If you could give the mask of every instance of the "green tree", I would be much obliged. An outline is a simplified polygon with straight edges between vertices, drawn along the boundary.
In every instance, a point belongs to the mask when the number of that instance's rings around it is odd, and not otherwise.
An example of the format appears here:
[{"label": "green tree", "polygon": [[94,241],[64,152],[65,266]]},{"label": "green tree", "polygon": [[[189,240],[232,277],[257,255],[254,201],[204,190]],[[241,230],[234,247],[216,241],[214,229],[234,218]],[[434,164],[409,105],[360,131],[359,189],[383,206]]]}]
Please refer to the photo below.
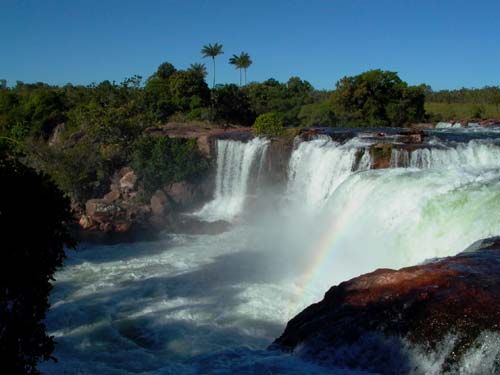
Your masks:
[{"label": "green tree", "polygon": [[372,70],[353,77],[345,77],[337,82],[337,88],[333,95],[334,112],[339,116],[342,125],[359,126],[402,126],[409,123],[424,120],[425,114],[424,106],[425,96],[424,86],[414,87],[409,87],[407,83],[403,82],[395,72]]},{"label": "green tree", "polygon": [[213,95],[214,120],[225,125],[234,124],[249,126],[252,124],[255,119],[255,113],[252,111],[249,99],[244,91],[236,85],[232,84],[218,87],[214,90]]},{"label": "green tree", "polygon": [[229,63],[235,66],[235,68],[239,70],[240,76],[240,87],[242,84],[242,72],[244,72],[244,81],[246,86],[247,80],[247,70],[251,65],[253,63],[248,53],[242,52],[239,55],[234,54],[229,60]]},{"label": "green tree", "polygon": [[215,88],[216,76],[215,72],[216,70],[215,61],[215,57],[224,53],[223,51],[223,47],[221,44],[215,43],[213,44],[209,44],[202,47],[201,53],[204,58],[212,58],[213,64],[213,86],[211,87]]},{"label": "green tree", "polygon": [[247,83],[247,69],[251,66],[253,62],[251,59],[249,54],[244,52],[243,51],[240,55],[240,64],[244,71],[244,78],[245,86]]},{"label": "green tree", "polygon": [[190,110],[208,105],[210,95],[210,91],[204,79],[199,74],[189,71],[176,71],[169,79],[169,90],[172,101],[178,111],[186,112]]},{"label": "green tree", "polygon": [[202,77],[203,79],[207,76],[207,72],[205,64],[199,63],[194,63],[192,64],[191,64],[188,70],[188,71],[198,75]]},{"label": "green tree", "polygon": [[187,179],[192,180],[201,176],[208,168],[208,161],[202,157],[199,151],[195,140],[176,139],[165,137],[156,137],[146,136],[138,139],[135,144],[132,159],[132,167],[137,171],[142,182],[147,196],[152,195],[156,190],[161,188],[168,184]]},{"label": "green tree", "polygon": [[283,118],[281,114],[274,112],[262,114],[257,117],[257,118],[253,126],[257,134],[261,135],[272,136],[278,136],[282,134],[284,129]]},{"label": "green tree", "polygon": [[243,70],[242,62],[240,56],[234,54],[229,60],[229,62],[232,66],[233,64],[236,70],[237,68],[239,71],[239,86],[243,85],[242,84],[242,68]]},{"label": "green tree", "polygon": [[[65,255],[64,248],[75,245],[69,234],[65,224],[71,221],[69,202],[55,186],[47,175],[38,173],[6,155],[4,150],[0,150],[0,181],[6,181],[0,199],[0,225],[2,229],[2,262],[0,262],[0,359],[3,373],[15,375],[39,374],[36,367],[39,362],[51,359],[54,346],[53,338],[48,336],[45,330],[44,319],[49,306],[48,298],[54,273],[62,264]],[[27,212],[43,213],[43,221],[36,215],[26,215]],[[29,228],[29,235],[23,235],[26,228]]]}]

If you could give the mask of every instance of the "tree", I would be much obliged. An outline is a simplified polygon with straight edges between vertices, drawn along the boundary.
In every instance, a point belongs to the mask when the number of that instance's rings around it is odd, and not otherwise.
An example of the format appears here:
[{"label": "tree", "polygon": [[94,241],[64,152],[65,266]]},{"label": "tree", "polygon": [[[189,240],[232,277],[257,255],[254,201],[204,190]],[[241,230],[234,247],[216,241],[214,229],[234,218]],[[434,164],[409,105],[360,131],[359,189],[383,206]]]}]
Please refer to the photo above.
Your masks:
[{"label": "tree", "polygon": [[211,87],[215,88],[215,76],[216,78],[215,71],[215,57],[224,53],[223,50],[223,46],[220,44],[216,43],[212,44],[204,45],[201,51],[203,57],[206,58],[212,58],[213,64],[213,86]]},{"label": "tree", "polygon": [[207,76],[207,72],[205,64],[199,63],[194,63],[192,64],[191,64],[188,70],[188,71],[198,75],[202,77],[203,79]]},{"label": "tree", "polygon": [[138,173],[144,187],[146,195],[151,195],[158,189],[175,182],[186,179],[192,180],[197,178],[207,171],[209,165],[207,160],[201,155],[194,139],[189,140],[177,138],[144,136],[135,141],[131,164]]},{"label": "tree", "polygon": [[169,90],[172,102],[178,111],[186,111],[205,106],[209,103],[210,91],[203,77],[198,74],[191,71],[182,71],[182,70],[174,73],[169,79]]},{"label": "tree", "polygon": [[[2,262],[0,262],[0,360],[3,373],[15,375],[38,374],[37,362],[52,359],[51,355],[54,348],[53,338],[47,335],[43,321],[49,306],[48,297],[52,287],[50,282],[57,268],[61,267],[65,255],[64,248],[76,245],[69,235],[66,225],[71,219],[69,202],[55,186],[47,175],[40,174],[6,155],[5,150],[0,150],[0,179],[6,183],[0,196],[0,225],[2,229]],[[36,215],[26,214],[30,212],[36,212],[44,215],[42,220]],[[29,236],[25,233],[29,227]]]},{"label": "tree", "polygon": [[249,68],[252,63],[252,61],[248,53],[242,52],[239,56],[235,54],[229,59],[229,63],[235,66],[236,69],[239,69],[240,75],[240,87],[242,84],[242,71],[244,71],[244,81],[246,86],[247,80],[247,72],[248,66]]},{"label": "tree", "polygon": [[402,126],[409,123],[424,120],[425,114],[424,106],[425,96],[423,86],[411,87],[400,79],[396,72],[378,70],[371,70],[356,76],[343,78],[337,82],[337,88],[333,95],[333,110],[339,117],[342,125],[359,126]]},{"label": "tree", "polygon": [[245,80],[244,81],[246,86],[247,82],[247,69],[251,66],[253,62],[251,59],[249,54],[244,52],[242,52],[239,57],[241,66],[244,70],[244,76]]},{"label": "tree", "polygon": [[234,68],[239,70],[239,84],[241,87],[242,83],[242,68],[243,70],[242,62],[240,58],[241,57],[234,54],[229,60],[229,62],[230,64],[235,66],[236,67]]},{"label": "tree", "polygon": [[252,111],[249,100],[245,92],[236,85],[232,84],[218,87],[214,90],[214,98],[213,102],[214,112],[214,120],[225,125],[232,124],[236,124],[250,126],[255,119],[255,113]]},{"label": "tree", "polygon": [[258,116],[253,126],[257,134],[269,136],[278,136],[282,134],[284,129],[283,118],[281,114],[274,112],[262,114]]}]

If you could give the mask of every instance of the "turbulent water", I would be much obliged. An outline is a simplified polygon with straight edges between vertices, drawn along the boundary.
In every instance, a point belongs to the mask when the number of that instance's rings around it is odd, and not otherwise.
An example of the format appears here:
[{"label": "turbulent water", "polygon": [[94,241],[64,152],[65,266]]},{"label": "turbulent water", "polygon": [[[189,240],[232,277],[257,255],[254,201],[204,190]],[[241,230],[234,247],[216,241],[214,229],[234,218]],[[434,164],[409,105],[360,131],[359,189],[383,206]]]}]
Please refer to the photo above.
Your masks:
[{"label": "turbulent water", "polygon": [[[293,356],[265,351],[266,347],[281,333],[286,322],[307,305],[318,300],[331,285],[379,267],[399,267],[416,264],[430,258],[455,254],[476,240],[500,233],[500,148],[488,138],[461,143],[440,141],[436,147],[392,154],[392,169],[370,170],[370,160],[365,141],[358,139],[342,144],[320,138],[297,144],[290,159],[288,182],[270,198],[262,196],[259,214],[245,215],[245,205],[252,181],[256,180],[269,141],[258,139],[248,142],[218,141],[217,171],[215,197],[197,215],[207,220],[238,219],[238,224],[225,234],[192,236],[165,234],[159,241],[109,246],[84,246],[70,254],[64,269],[57,274],[57,281],[51,297],[52,306],[47,319],[47,327],[58,343],[55,354],[61,362],[41,364],[44,374],[228,374],[232,373],[255,374],[361,374],[355,371],[322,368]],[[486,366],[493,353],[483,348],[467,354],[468,362],[461,365],[460,374],[476,373],[479,364]],[[427,373],[433,373],[433,359],[413,348],[408,348],[409,355]]]}]

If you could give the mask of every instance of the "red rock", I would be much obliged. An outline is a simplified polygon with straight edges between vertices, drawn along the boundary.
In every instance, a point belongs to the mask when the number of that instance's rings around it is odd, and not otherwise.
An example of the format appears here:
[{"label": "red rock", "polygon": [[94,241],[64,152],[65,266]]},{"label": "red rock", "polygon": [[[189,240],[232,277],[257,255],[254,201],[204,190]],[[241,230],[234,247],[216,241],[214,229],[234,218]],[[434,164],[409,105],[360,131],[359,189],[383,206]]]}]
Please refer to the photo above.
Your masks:
[{"label": "red rock", "polygon": [[168,205],[168,199],[164,192],[160,190],[157,190],[153,195],[150,200],[150,205],[153,215],[160,216],[164,215],[167,213]]},{"label": "red rock", "polygon": [[[454,342],[441,367],[442,372],[449,370],[485,331],[500,333],[500,237],[477,242],[464,252],[456,256],[437,260],[429,263],[399,270],[380,269],[353,279],[331,288],[320,303],[311,305],[289,322],[282,336],[275,341],[274,348],[292,350],[301,347],[301,352],[312,359],[329,358],[336,365],[345,365],[337,354],[336,349],[364,345],[362,351],[384,353],[383,341],[393,338],[395,343],[402,338],[429,350],[438,346],[450,333],[460,337]],[[365,360],[361,365],[359,357],[354,365],[369,371],[389,373],[383,362]],[[380,340],[366,340],[372,334],[379,334]],[[500,372],[500,362],[496,361],[495,369]]]}]

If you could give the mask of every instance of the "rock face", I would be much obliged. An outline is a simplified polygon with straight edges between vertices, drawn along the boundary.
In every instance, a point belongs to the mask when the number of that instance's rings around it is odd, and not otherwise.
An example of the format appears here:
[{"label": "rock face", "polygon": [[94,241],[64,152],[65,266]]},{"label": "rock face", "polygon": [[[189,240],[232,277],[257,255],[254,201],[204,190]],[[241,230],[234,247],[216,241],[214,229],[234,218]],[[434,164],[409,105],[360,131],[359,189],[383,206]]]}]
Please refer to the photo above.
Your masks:
[{"label": "rock face", "polygon": [[433,358],[435,373],[450,371],[455,374],[461,361],[484,339],[495,337],[498,342],[484,346],[486,360],[480,364],[483,368],[474,370],[470,373],[500,373],[500,236],[479,242],[457,256],[436,260],[426,264],[397,270],[380,269],[353,279],[331,288],[321,302],[311,305],[289,322],[282,336],[277,339],[272,347],[287,351],[292,351],[321,362],[383,373],[427,373],[424,365],[416,363],[408,347],[419,348],[419,355]]}]

